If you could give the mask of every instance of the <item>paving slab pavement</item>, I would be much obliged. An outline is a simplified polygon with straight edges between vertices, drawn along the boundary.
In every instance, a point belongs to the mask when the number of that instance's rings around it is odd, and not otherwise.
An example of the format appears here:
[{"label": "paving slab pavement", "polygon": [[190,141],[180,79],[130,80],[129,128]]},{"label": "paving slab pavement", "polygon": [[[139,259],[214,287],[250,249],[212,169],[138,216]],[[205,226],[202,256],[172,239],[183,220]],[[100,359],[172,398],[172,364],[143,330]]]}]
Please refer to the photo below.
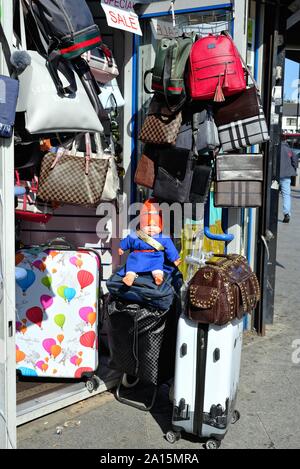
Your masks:
[{"label": "paving slab pavement", "polygon": [[[299,345],[299,355],[293,345],[295,340],[300,340],[300,303],[299,299],[300,279],[300,187],[292,190],[293,210],[290,224],[279,223],[275,311],[276,315],[274,325],[267,328],[267,335],[263,339],[252,333],[245,333],[242,361],[240,387],[237,406],[242,416],[240,421],[230,429],[222,445],[223,449],[267,449],[300,448],[300,341]],[[181,449],[198,450],[202,445],[194,438],[182,439],[171,446],[163,437],[170,426],[172,408],[168,398],[168,386],[163,386],[160,390],[156,405],[151,413],[143,412],[119,403],[112,393],[108,392],[22,426],[18,430],[18,448],[50,448],[54,449],[69,448],[122,449]],[[293,363],[292,358],[294,352],[294,359],[299,358],[299,363]],[[62,427],[61,433],[57,434],[56,427]]]}]

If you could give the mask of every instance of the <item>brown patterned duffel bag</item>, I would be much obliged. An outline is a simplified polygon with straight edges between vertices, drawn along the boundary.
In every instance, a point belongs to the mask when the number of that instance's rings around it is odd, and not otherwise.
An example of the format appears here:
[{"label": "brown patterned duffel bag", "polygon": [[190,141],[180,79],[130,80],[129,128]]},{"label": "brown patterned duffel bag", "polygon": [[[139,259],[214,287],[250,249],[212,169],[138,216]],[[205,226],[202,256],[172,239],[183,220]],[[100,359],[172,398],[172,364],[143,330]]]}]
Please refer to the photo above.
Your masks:
[{"label": "brown patterned duffel bag", "polygon": [[242,318],[243,314],[250,313],[255,308],[260,298],[260,287],[256,275],[252,271],[247,261],[243,256],[235,254],[225,255],[219,254],[207,261],[205,266],[199,269],[192,279],[188,289],[188,296],[187,313],[191,320],[201,323],[205,323],[221,325],[225,324],[236,318]]}]

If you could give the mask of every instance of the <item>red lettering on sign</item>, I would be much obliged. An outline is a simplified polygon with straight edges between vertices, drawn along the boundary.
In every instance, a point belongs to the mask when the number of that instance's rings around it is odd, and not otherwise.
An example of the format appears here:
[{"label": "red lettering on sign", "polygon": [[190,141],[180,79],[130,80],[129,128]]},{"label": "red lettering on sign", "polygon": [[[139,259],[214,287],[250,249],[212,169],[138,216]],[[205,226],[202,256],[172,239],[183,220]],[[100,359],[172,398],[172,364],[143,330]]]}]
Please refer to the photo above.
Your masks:
[{"label": "red lettering on sign", "polygon": [[130,16],[129,18],[130,24],[132,29],[137,30],[136,24],[136,20],[135,18]]},{"label": "red lettering on sign", "polygon": [[126,18],[124,22],[124,17],[122,15],[118,14],[118,24],[122,23],[125,27],[126,25]]},{"label": "red lettering on sign", "polygon": [[111,18],[111,21],[116,24],[118,23],[118,21],[113,11],[109,11],[109,14]]}]

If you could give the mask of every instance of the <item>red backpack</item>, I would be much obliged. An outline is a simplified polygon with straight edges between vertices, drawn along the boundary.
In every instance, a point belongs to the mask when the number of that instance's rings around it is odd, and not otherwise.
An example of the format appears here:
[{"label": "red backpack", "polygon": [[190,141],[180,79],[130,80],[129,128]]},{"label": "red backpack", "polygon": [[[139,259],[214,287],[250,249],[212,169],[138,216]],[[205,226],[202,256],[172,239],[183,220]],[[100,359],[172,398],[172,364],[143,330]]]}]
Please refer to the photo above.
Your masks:
[{"label": "red backpack", "polygon": [[210,35],[195,42],[192,47],[190,55],[189,64],[188,84],[191,98],[195,100],[208,100],[213,99],[218,102],[224,101],[226,96],[230,96],[244,90],[246,86],[245,74],[239,53],[231,37],[226,31],[217,36]]}]

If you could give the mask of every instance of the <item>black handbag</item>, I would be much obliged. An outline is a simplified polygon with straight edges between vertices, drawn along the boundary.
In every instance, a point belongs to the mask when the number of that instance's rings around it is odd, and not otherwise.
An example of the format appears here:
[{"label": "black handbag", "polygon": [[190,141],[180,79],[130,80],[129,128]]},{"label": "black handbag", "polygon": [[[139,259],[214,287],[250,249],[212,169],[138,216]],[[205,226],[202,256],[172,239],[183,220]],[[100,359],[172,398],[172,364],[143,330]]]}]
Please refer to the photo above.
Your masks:
[{"label": "black handbag", "polygon": [[212,166],[208,164],[202,163],[204,162],[199,162],[195,167],[192,182],[190,195],[189,199],[191,203],[205,203],[207,199],[212,179]]},{"label": "black handbag", "polygon": [[[183,167],[183,171],[178,171],[173,162],[172,158],[170,158],[170,172],[164,167],[159,164],[156,178],[154,186],[154,196],[158,199],[163,201],[184,203],[189,201],[189,198],[192,182],[195,164],[195,157],[193,151],[179,150],[183,157],[182,163]],[[174,155],[179,149],[174,149]]]}]

